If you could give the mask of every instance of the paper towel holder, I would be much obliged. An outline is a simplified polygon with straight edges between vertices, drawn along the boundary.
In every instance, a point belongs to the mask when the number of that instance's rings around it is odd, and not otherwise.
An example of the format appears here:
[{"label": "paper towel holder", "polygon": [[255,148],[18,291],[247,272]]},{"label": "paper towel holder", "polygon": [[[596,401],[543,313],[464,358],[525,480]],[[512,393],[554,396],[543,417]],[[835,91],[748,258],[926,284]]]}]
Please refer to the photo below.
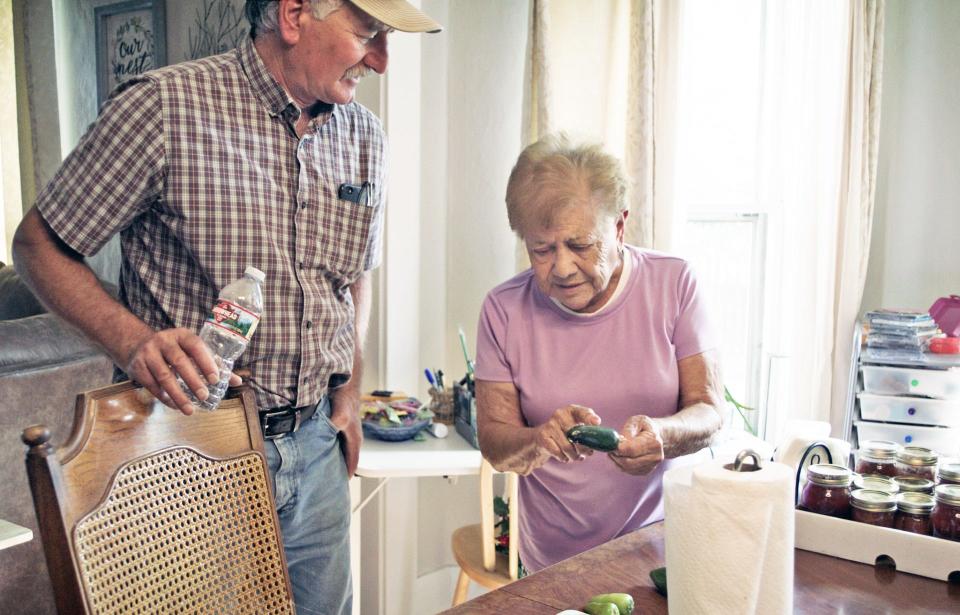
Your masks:
[{"label": "paper towel holder", "polygon": [[822,463],[820,455],[822,452],[826,459],[826,463],[833,464],[833,456],[827,444],[822,441],[813,441],[805,450],[798,465],[795,480],[794,497],[795,501],[795,505],[799,505],[800,479],[806,465]]},{"label": "paper towel holder", "polygon": [[[762,469],[761,462],[761,456],[755,451],[751,449],[743,449],[736,457],[732,464],[727,464],[723,467],[728,470],[739,472],[752,472]],[[749,465],[744,464],[745,459],[749,457],[753,459],[753,463]]]}]

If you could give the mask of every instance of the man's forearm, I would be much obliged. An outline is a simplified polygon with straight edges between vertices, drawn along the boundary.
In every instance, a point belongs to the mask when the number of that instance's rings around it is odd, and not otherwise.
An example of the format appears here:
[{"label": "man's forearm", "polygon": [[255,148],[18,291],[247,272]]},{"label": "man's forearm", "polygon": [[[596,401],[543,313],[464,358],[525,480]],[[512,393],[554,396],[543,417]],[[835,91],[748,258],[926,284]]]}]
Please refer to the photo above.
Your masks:
[{"label": "man's forearm", "polygon": [[718,411],[710,404],[703,402],[699,402],[681,410],[673,415],[660,418],[652,419],[659,428],[664,447],[664,456],[669,459],[696,452],[710,445],[716,431],[720,428],[722,421]]},{"label": "man's forearm", "polygon": [[14,237],[13,252],[17,271],[47,308],[81,331],[86,336],[104,348],[114,361],[121,365],[125,363],[142,338],[151,334],[152,329],[109,295],[91,270],[80,257],[60,241],[49,229],[36,210],[30,210]]}]

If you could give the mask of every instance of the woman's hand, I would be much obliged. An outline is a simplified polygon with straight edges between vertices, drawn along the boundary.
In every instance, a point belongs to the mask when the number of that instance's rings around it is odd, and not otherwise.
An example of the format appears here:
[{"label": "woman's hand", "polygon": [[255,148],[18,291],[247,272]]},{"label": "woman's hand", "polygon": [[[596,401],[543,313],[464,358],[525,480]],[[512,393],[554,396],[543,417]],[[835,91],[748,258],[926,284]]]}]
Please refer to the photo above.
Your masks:
[{"label": "woman's hand", "polygon": [[630,418],[624,425],[621,432],[625,439],[621,443],[616,451],[609,453],[609,457],[623,472],[634,475],[644,475],[648,474],[665,459],[663,439],[659,428],[655,420],[645,415],[637,415]]},{"label": "woman's hand", "polygon": [[542,460],[541,464],[551,457],[565,463],[571,461],[578,461],[593,453],[591,449],[571,443],[566,437],[566,431],[578,424],[598,425],[601,421],[600,417],[590,408],[578,405],[572,404],[556,410],[547,422],[537,427],[535,439],[537,450]]}]

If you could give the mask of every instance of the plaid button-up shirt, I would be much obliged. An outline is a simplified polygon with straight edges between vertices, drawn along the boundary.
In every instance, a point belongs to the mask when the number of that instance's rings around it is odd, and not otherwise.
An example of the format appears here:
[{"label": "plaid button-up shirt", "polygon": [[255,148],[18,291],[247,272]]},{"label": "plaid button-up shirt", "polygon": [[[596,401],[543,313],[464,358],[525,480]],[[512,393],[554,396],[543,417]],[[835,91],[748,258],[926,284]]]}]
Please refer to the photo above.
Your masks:
[{"label": "plaid button-up shirt", "polygon": [[[123,257],[119,295],[130,310],[154,328],[184,327],[198,332],[220,289],[241,275],[249,264],[265,272],[265,307],[260,326],[236,367],[249,367],[260,408],[316,403],[326,391],[331,375],[351,373],[354,353],[354,309],[348,287],[364,272],[380,264],[386,153],[381,122],[357,103],[322,108],[301,139],[293,130],[300,111],[267,71],[250,39],[233,52],[160,69],[122,85],[104,106],[100,115],[39,197],[37,207],[50,226],[68,246],[85,256],[96,252],[119,230]],[[338,198],[338,188],[344,183],[368,187],[360,203]]]}]

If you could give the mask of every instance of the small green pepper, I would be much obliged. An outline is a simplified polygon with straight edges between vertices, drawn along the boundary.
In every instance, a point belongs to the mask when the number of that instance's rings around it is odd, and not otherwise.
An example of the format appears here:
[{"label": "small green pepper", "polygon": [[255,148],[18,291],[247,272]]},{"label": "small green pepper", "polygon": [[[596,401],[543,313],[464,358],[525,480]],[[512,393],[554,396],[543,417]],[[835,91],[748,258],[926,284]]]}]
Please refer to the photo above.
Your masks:
[{"label": "small green pepper", "polygon": [[570,428],[565,435],[570,442],[588,447],[598,451],[611,452],[617,449],[623,437],[618,432],[613,429],[597,425],[587,425],[581,424]]},{"label": "small green pepper", "polygon": [[593,596],[590,600],[591,603],[610,603],[616,605],[620,615],[631,615],[635,606],[633,597],[629,594],[625,593],[608,593]]},{"label": "small green pepper", "polygon": [[655,586],[657,592],[666,597],[667,595],[667,574],[665,566],[650,571],[649,575]]},{"label": "small green pepper", "polygon": [[590,601],[583,610],[589,615],[620,615],[620,612],[615,604],[610,602],[598,602]]}]

